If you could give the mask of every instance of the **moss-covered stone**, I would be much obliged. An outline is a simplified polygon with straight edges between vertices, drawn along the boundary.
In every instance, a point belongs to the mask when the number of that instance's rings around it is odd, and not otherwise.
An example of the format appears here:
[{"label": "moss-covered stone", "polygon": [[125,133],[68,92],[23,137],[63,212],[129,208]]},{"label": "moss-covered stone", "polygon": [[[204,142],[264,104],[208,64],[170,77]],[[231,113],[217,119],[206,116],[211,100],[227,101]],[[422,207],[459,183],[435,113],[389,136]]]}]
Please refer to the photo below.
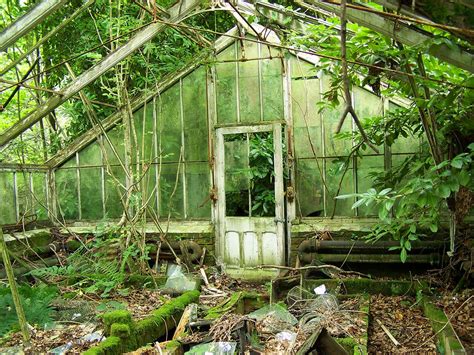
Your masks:
[{"label": "moss-covered stone", "polygon": [[441,348],[444,348],[446,354],[452,353],[456,353],[456,351],[465,351],[463,346],[458,339],[457,335],[452,327],[448,318],[442,309],[437,307],[425,297],[423,297],[423,310],[425,315],[430,321],[433,329],[437,335],[439,344]]},{"label": "moss-covered stone", "polygon": [[120,338],[123,339],[130,337],[131,333],[130,326],[127,324],[119,323],[115,323],[111,325],[111,328],[110,332],[111,336],[115,336]]},{"label": "moss-covered stone", "polygon": [[115,323],[125,324],[128,325],[132,325],[132,319],[131,314],[129,311],[125,310],[116,310],[104,313],[101,317],[104,324],[106,337],[107,336],[111,334],[111,326]]},{"label": "moss-covered stone", "polygon": [[[186,306],[191,303],[197,302],[200,294],[198,290],[187,292],[165,304],[153,312],[145,319],[135,322],[131,318],[130,312],[123,310],[118,310],[106,313],[102,316],[106,329],[106,334],[112,334],[106,341],[101,343],[97,346],[90,349],[86,352],[88,355],[101,354],[120,354],[127,351],[131,351],[152,342],[165,335],[176,326]],[[114,340],[104,345],[111,337]]]},{"label": "moss-covered stone", "polygon": [[120,337],[110,336],[105,340],[97,345],[83,352],[83,355],[113,355],[122,353],[122,343]]}]

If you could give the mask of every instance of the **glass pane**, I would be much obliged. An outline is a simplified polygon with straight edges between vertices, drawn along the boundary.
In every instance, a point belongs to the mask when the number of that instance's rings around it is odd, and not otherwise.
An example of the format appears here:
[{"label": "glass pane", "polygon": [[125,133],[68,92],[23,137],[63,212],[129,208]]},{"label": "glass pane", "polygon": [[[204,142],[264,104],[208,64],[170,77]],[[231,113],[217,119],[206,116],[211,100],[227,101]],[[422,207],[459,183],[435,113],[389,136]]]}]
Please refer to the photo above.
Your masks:
[{"label": "glass pane", "polygon": [[66,220],[79,219],[78,198],[78,191],[77,172],[75,168],[75,158],[73,158],[66,163],[57,170],[55,174],[56,188],[58,207],[58,213]]},{"label": "glass pane", "polygon": [[225,182],[226,206],[226,216],[249,216],[249,197],[250,177],[248,152],[249,148],[246,134],[238,134],[234,135],[226,135],[224,144],[225,156]]},{"label": "glass pane", "polygon": [[24,218],[28,220],[34,216],[34,212],[33,199],[30,181],[30,174],[27,172],[16,172],[17,192],[17,199],[19,206],[19,211],[20,221]]},{"label": "glass pane", "polygon": [[108,140],[104,138],[105,153],[104,160],[104,164],[119,165],[119,158],[123,163],[125,158],[124,133],[123,125],[121,125],[114,128],[107,132]]},{"label": "glass pane", "polygon": [[206,78],[205,69],[201,67],[183,79],[183,100],[184,122],[185,161],[208,161],[208,136],[207,113]]},{"label": "glass pane", "polygon": [[183,191],[182,172],[182,168],[178,168],[178,164],[163,164],[161,167],[159,184],[160,202],[160,218],[166,218],[170,216],[173,218],[183,218],[184,214],[183,207]]},{"label": "glass pane", "polygon": [[33,188],[34,194],[34,201],[33,201],[35,208],[35,212],[38,220],[44,220],[48,219],[47,204],[47,194],[46,174],[40,173],[32,173]]},{"label": "glass pane", "polygon": [[290,60],[291,72],[291,76],[292,80],[303,77],[309,78],[315,75],[316,73],[315,67],[314,65],[294,56],[291,56]]},{"label": "glass pane", "polygon": [[[357,160],[357,175],[358,193],[362,193],[367,192],[367,190],[373,187],[374,183],[374,179],[371,174],[380,172],[384,171],[384,155],[378,156],[365,156]],[[377,209],[375,205],[371,205],[367,206],[364,205],[358,208],[358,212],[360,216],[370,216],[377,215]]]},{"label": "glass pane", "polygon": [[[393,143],[391,146],[391,153],[416,153],[420,151],[420,139],[412,135],[411,132],[407,132],[407,137],[404,137],[400,134],[397,139]],[[394,111],[400,109],[404,110],[402,107],[390,101],[389,102],[389,111]]]},{"label": "glass pane", "polygon": [[323,192],[323,188],[321,176],[323,167],[323,163],[321,159],[317,161],[314,159],[298,159],[297,162],[296,172],[297,180],[297,215],[303,217],[315,217],[324,216]]},{"label": "glass pane", "polygon": [[[240,122],[259,122],[261,119],[260,104],[260,87],[258,75],[259,73],[259,60],[249,60],[251,61],[240,62],[238,63],[239,71],[239,93],[240,115]],[[251,59],[252,58],[259,58],[257,43],[246,42],[243,49],[239,44],[239,58]]]},{"label": "glass pane", "polygon": [[292,106],[294,122],[295,148],[296,156],[300,158],[309,158],[315,156],[322,157],[322,141],[321,118],[316,105],[320,100],[320,81],[317,79],[301,80],[292,80]]},{"label": "glass pane", "polygon": [[102,192],[102,176],[100,168],[82,168],[80,171],[80,182],[81,204],[81,213],[82,219],[95,220],[102,219],[103,215]]},{"label": "glass pane", "polygon": [[[357,87],[353,87],[354,95],[354,105],[356,113],[360,121],[363,123],[366,119],[376,117],[383,117],[383,102],[381,98],[373,93],[361,88]],[[382,143],[381,145],[377,146],[379,153],[383,155],[384,149],[384,144]],[[361,153],[369,154],[373,154],[374,152],[370,147]]]},{"label": "glass pane", "polygon": [[217,56],[216,73],[217,116],[218,124],[237,122],[237,106],[236,75],[236,62],[223,62],[219,63],[219,61],[236,60],[235,44],[233,44]]},{"label": "glass pane", "polygon": [[79,152],[79,162],[80,166],[101,166],[102,164],[101,150],[99,144],[95,142]]},{"label": "glass pane", "polygon": [[141,181],[141,189],[143,198],[142,205],[145,206],[146,204],[147,212],[148,216],[158,217],[157,200],[157,194],[156,173],[157,165],[153,164],[145,167],[145,173]]},{"label": "glass pane", "polygon": [[[338,107],[334,108],[326,108],[322,111],[323,113],[324,130],[325,156],[345,156],[349,154],[352,148],[352,141],[350,137],[341,139],[335,137],[336,129],[340,119],[341,114],[344,108],[343,98],[340,96],[340,103]],[[352,119],[349,115],[345,120],[340,133],[348,132],[352,132]],[[323,77],[323,94],[329,90],[329,79]]]},{"label": "glass pane", "polygon": [[[282,60],[278,59],[266,59],[261,61],[262,75],[263,110],[263,120],[284,120],[283,103],[283,88],[282,65]],[[262,56],[266,56],[263,53],[267,53],[266,46],[261,46],[262,48]],[[281,55],[281,53],[272,53],[275,55]]]},{"label": "glass pane", "polygon": [[12,224],[16,222],[16,216],[15,207],[14,194],[13,173],[9,172],[0,172],[0,224]]},{"label": "glass pane", "polygon": [[180,90],[179,85],[176,84],[166,91],[160,96],[157,99],[158,129],[158,149],[162,162],[178,162],[179,160],[181,147],[181,119]]},{"label": "glass pane", "polygon": [[[341,158],[337,159],[326,159],[326,178],[325,180],[328,188],[327,201],[326,216],[330,216],[333,214],[335,199],[336,196],[354,193],[353,172],[352,160],[349,161],[349,165],[346,164],[346,158]],[[354,213],[351,207],[353,206],[354,201],[353,197],[348,199],[338,199],[337,202],[334,216],[352,216]],[[347,171],[344,173],[347,165]]]},{"label": "glass pane", "polygon": [[[136,162],[137,158],[143,163],[150,163],[154,161],[155,155],[154,145],[155,137],[154,135],[155,131],[153,113],[153,102],[148,102],[140,109],[134,113],[134,126],[137,143],[131,145],[135,148],[132,153],[132,162]],[[135,141],[134,135],[132,135],[132,142]]]},{"label": "glass pane", "polygon": [[209,167],[207,163],[188,163],[186,166],[186,178],[187,200],[187,213],[189,218],[209,218],[211,215],[211,203],[209,195],[210,193],[210,184]]},{"label": "glass pane", "polygon": [[113,219],[120,218],[122,214],[123,210],[122,198],[125,199],[125,173],[122,167],[118,166],[111,166],[106,169],[105,176],[105,205],[106,217]]}]

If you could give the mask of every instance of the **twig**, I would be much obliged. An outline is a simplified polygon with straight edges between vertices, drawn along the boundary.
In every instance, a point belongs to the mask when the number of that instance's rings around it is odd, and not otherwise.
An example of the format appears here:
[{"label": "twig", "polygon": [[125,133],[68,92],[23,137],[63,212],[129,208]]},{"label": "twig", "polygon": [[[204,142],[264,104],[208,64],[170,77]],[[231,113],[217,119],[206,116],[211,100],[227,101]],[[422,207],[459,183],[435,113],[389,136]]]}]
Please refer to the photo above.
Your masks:
[{"label": "twig", "polygon": [[350,90],[350,85],[349,78],[347,70],[348,66],[347,61],[346,36],[347,32],[346,5],[346,0],[341,0],[341,55],[342,77],[343,86],[346,105],[342,114],[339,120],[338,127],[337,125],[336,133],[340,132],[343,124],[348,114],[350,113],[353,119],[356,124],[363,139],[378,155],[379,152],[375,145],[370,142],[362,125],[354,109],[352,104],[352,100]]},{"label": "twig", "polygon": [[383,330],[393,343],[397,346],[401,345],[400,344],[393,336],[388,329],[388,328],[385,327],[379,319],[376,319],[377,323],[380,325]]}]

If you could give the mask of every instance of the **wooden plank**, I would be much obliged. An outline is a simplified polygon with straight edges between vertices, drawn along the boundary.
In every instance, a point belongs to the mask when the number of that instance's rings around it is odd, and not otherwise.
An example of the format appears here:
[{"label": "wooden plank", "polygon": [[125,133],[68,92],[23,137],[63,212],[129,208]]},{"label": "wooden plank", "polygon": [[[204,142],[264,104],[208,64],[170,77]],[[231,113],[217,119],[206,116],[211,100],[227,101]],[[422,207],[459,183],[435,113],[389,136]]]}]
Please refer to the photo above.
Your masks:
[{"label": "wooden plank", "polygon": [[[416,47],[434,39],[432,34],[412,26],[410,26],[401,21],[394,21],[376,14],[349,8],[347,8],[347,19],[398,41],[406,45]],[[474,55],[468,52],[462,48],[453,44],[453,48],[448,47],[445,43],[440,44],[431,44],[428,49],[428,53],[443,61],[451,64],[474,73]],[[297,0],[296,3],[307,8],[322,9],[333,13],[339,16],[341,10],[340,6],[322,2],[318,0],[304,0],[306,1]]]},{"label": "wooden plank", "polygon": [[14,43],[20,38],[29,32],[39,24],[47,17],[61,7],[67,0],[44,0],[35,6],[24,15],[11,24],[0,33],[0,51],[3,51]]},{"label": "wooden plank", "polygon": [[[94,81],[99,77],[138,49],[144,44],[152,39],[167,26],[160,23],[153,23],[137,32],[129,41],[107,56],[101,61],[80,75],[62,90],[62,95],[54,95],[40,107],[8,129],[0,135],[0,148],[19,135],[63,103],[79,91]],[[175,22],[183,18],[193,10],[199,7],[200,1],[196,0],[182,0],[169,9],[170,15],[170,22]]]}]

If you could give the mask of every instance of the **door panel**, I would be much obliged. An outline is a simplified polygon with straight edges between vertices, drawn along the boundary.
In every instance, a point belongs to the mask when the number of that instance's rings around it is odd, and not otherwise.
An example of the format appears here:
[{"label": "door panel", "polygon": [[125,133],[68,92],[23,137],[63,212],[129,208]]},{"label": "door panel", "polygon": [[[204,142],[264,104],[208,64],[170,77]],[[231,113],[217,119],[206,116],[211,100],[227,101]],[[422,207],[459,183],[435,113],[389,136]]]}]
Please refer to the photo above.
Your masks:
[{"label": "door panel", "polygon": [[216,181],[218,197],[217,210],[217,226],[216,231],[218,254],[226,266],[232,268],[239,268],[253,267],[264,264],[280,265],[284,264],[284,242],[283,175],[281,125],[277,124],[246,127],[217,128],[216,151]]}]

